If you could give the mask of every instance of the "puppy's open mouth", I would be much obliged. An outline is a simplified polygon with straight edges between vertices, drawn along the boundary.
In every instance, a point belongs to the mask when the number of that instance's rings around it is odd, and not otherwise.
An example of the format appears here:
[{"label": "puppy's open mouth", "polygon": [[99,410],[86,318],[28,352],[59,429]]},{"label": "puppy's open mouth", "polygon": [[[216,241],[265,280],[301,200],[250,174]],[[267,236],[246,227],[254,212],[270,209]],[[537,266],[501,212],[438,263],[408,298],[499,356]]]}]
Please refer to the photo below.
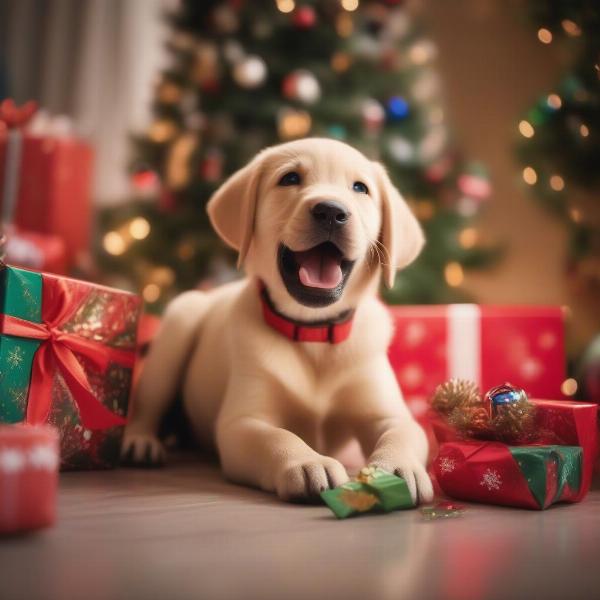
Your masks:
[{"label": "puppy's open mouth", "polygon": [[278,252],[278,263],[280,274],[289,293],[299,302],[304,305],[314,307],[326,306],[335,302],[340,298],[355,261],[345,259],[343,254],[334,243],[327,241],[308,250],[295,252],[281,243]]}]

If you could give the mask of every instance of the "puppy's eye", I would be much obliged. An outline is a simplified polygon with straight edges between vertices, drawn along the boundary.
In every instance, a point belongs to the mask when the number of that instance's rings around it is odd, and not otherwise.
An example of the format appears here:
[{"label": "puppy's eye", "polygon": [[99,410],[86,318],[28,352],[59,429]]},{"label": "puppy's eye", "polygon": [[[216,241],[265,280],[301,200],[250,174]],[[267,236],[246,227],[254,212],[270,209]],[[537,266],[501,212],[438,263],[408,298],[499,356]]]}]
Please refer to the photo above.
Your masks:
[{"label": "puppy's eye", "polygon": [[353,185],[353,191],[360,193],[368,194],[369,192],[368,187],[364,183],[360,181],[356,181]]},{"label": "puppy's eye", "polygon": [[278,183],[279,186],[292,186],[299,185],[301,181],[300,175],[296,171],[291,171],[282,176]]}]

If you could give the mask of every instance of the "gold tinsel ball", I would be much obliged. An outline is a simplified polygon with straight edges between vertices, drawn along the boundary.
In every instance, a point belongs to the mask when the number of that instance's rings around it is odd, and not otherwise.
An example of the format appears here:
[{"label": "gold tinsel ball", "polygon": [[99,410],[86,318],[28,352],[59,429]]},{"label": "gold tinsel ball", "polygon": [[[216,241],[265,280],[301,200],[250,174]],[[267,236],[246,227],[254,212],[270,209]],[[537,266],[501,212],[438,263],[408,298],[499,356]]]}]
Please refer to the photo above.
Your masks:
[{"label": "gold tinsel ball", "polygon": [[464,407],[482,404],[482,400],[479,388],[474,382],[460,379],[452,379],[436,387],[432,400],[432,406],[439,414],[449,415],[452,411],[458,407]]},{"label": "gold tinsel ball", "polygon": [[535,417],[535,405],[529,402],[527,398],[523,397],[517,401],[510,404],[500,406],[496,409],[496,413],[492,418],[491,422],[495,439],[508,443],[520,442],[522,443],[528,440],[534,433]]},{"label": "gold tinsel ball", "polygon": [[458,431],[463,436],[475,438],[490,438],[492,431],[489,415],[483,406],[469,406],[459,405],[453,409],[447,417],[448,423]]}]

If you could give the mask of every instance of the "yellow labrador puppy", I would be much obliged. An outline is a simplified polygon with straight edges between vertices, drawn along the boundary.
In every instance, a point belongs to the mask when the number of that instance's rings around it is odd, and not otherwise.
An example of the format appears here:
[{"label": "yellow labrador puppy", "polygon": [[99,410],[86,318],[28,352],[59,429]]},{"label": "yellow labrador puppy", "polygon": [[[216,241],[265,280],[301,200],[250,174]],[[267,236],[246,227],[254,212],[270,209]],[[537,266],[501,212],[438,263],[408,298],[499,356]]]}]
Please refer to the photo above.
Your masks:
[{"label": "yellow labrador puppy", "polygon": [[224,183],[208,202],[208,213],[215,230],[225,242],[237,250],[248,277],[209,292],[189,291],[176,298],[167,309],[162,326],[149,352],[133,404],[133,413],[124,438],[123,453],[131,462],[163,461],[163,449],[157,437],[158,427],[178,388],[182,390],[184,408],[199,442],[216,447],[225,475],[232,480],[274,492],[283,500],[310,498],[349,479],[344,466],[332,456],[352,438],[357,439],[369,463],[405,477],[414,499],[429,501],[434,493],[425,466],[428,451],[426,437],[406,407],[386,353],[392,333],[391,320],[377,293],[381,272],[387,285],[392,286],[396,270],[412,262],[424,244],[419,224],[381,166],[344,143],[327,139],[302,139],[266,149]]}]

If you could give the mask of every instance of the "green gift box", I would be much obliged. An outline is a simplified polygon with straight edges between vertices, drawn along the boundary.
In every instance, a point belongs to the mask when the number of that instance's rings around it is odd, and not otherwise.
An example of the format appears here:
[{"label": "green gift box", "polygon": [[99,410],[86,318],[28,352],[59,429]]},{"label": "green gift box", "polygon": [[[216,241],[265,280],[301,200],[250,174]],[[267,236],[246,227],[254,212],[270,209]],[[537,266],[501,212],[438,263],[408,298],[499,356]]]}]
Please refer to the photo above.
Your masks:
[{"label": "green gift box", "polygon": [[116,465],[128,403],[136,352],[136,333],[141,301],[136,295],[94,284],[49,274],[24,270],[0,264],[0,423],[50,423],[59,429],[61,441],[61,469],[107,468]]},{"label": "green gift box", "polygon": [[378,468],[368,467],[363,469],[356,478],[334,489],[322,492],[321,497],[337,517],[341,519],[368,512],[389,512],[402,509],[413,508],[414,504],[411,497],[405,480]]}]

